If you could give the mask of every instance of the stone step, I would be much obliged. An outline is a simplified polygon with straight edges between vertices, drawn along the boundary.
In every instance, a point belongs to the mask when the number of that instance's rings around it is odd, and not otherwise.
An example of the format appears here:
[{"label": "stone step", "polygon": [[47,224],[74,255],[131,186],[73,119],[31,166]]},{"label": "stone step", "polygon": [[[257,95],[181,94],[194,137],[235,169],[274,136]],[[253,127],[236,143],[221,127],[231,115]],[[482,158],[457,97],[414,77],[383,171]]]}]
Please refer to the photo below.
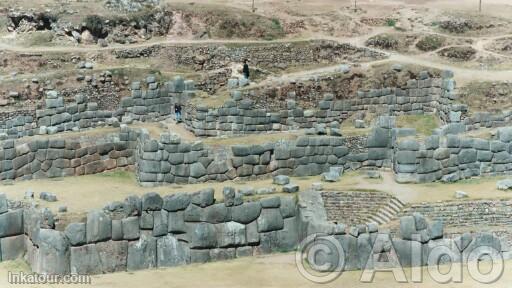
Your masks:
[{"label": "stone step", "polygon": [[374,215],[370,217],[370,221],[372,221],[380,225],[387,223],[387,221],[379,215]]}]

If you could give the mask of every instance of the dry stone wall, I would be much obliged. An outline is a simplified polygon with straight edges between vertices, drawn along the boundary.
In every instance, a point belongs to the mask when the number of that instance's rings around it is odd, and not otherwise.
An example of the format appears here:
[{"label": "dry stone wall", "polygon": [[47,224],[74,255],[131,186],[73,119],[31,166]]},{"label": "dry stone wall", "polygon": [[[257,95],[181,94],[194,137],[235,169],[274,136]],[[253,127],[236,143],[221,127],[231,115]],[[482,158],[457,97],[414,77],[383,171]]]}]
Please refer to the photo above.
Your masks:
[{"label": "dry stone wall", "polygon": [[248,46],[235,43],[231,44],[185,45],[156,45],[149,47],[113,50],[114,56],[118,58],[136,58],[162,56],[166,57],[172,67],[177,68],[183,67],[192,68],[198,71],[210,71],[229,67],[233,63],[242,63],[244,59],[250,59],[252,65],[263,69],[280,70],[295,66],[300,66],[324,63],[358,62],[385,58],[384,54],[365,48],[360,48],[344,43],[339,43],[332,41],[318,41],[300,41],[284,43],[264,43]]},{"label": "dry stone wall", "polygon": [[322,191],[321,194],[327,214],[327,220],[334,222],[342,222],[348,225],[355,225],[369,223],[371,216],[376,214],[380,209],[390,201],[392,196],[386,193],[377,192],[355,191],[342,191],[336,192]]},{"label": "dry stone wall", "polygon": [[75,101],[66,104],[61,94],[54,90],[47,91],[42,108],[36,109],[33,115],[24,111],[20,111],[20,115],[10,115],[14,118],[0,122],[0,139],[14,139],[28,136],[54,134],[66,131],[78,131],[91,128],[107,126],[119,127],[120,123],[130,123],[135,120],[142,121],[155,121],[170,117],[173,113],[173,105],[177,102],[182,103],[195,96],[195,85],[193,81],[184,79],[179,76],[172,80],[164,83],[161,88],[154,75],[149,75],[144,82],[133,82],[131,86],[131,96],[122,98],[119,107],[115,111],[105,110],[100,110],[97,103],[90,101],[85,94],[80,93],[75,96]]},{"label": "dry stone wall", "polygon": [[406,87],[387,88],[364,91],[358,91],[356,97],[346,97],[346,99],[336,99],[334,93],[326,93],[315,109],[305,109],[299,106],[294,99],[282,101],[281,105],[276,104],[274,109],[259,108],[258,102],[252,99],[263,99],[254,91],[232,91],[230,100],[226,101],[220,108],[209,108],[205,106],[190,107],[185,116],[185,121],[189,129],[197,136],[212,136],[282,131],[313,127],[319,124],[325,125],[336,121],[341,122],[356,113],[369,111],[381,115],[422,114],[429,113],[438,115],[445,123],[459,123],[467,111],[467,106],[453,103],[457,96],[454,92],[455,83],[450,72],[443,73],[443,78],[429,78],[429,73],[420,73],[420,78],[409,80]]},{"label": "dry stone wall", "polygon": [[[353,139],[348,138],[327,136],[303,136],[294,141],[287,141],[257,145],[234,145],[228,150],[216,151],[204,146],[202,142],[188,143],[183,141],[176,135],[166,133],[161,135],[159,140],[149,138],[149,136],[141,137],[137,152],[137,170],[139,181],[145,185],[152,185],[164,183],[194,183],[210,181],[225,181],[237,178],[244,179],[257,179],[274,175],[287,175],[302,176],[319,175],[336,166],[355,169],[365,166],[390,167],[391,163],[388,145],[388,139],[372,144],[372,149],[358,146],[361,139],[356,139],[355,143],[349,143]],[[383,129],[389,134],[391,129]],[[364,139],[364,143],[371,140]]]},{"label": "dry stone wall", "polygon": [[4,140],[0,149],[0,180],[29,179],[51,178],[67,176],[75,176],[100,173],[112,169],[129,167],[135,165],[135,150],[137,143],[138,132],[122,127],[120,134],[110,135],[92,144],[82,143],[76,140],[60,139],[33,139],[27,142],[17,142],[13,140]]},{"label": "dry stone wall", "polygon": [[441,203],[417,203],[411,204],[401,212],[401,216],[416,213],[420,213],[431,219],[440,220],[448,227],[489,227],[498,226],[505,227],[512,224],[512,201],[504,199],[489,199],[487,200],[462,200],[444,201]]},{"label": "dry stone wall", "polygon": [[155,193],[148,193],[141,197],[131,196],[123,201],[110,203],[102,210],[91,210],[83,223],[69,223],[63,232],[56,230],[51,216],[35,209],[31,208],[25,210],[25,223],[17,226],[20,231],[12,231],[26,234],[26,241],[19,241],[26,246],[26,259],[34,272],[54,274],[98,274],[166,267],[225,260],[242,257],[294,250],[299,241],[296,197],[273,197],[245,203],[233,188],[227,187],[224,190],[224,203],[215,202],[213,189],[205,189],[192,194],[180,193],[162,197]]},{"label": "dry stone wall", "polygon": [[[445,238],[442,221],[429,221],[420,213],[400,217],[400,237],[393,236],[373,223],[348,227],[341,223],[328,222],[320,193],[313,191],[300,192],[297,197],[270,197],[255,201],[245,202],[230,186],[223,189],[224,202],[216,203],[213,189],[205,189],[191,194],[183,193],[161,196],[156,193],[147,193],[141,197],[131,196],[124,200],[110,203],[103,209],[90,211],[83,222],[70,223],[62,230],[57,230],[54,216],[49,209],[39,210],[33,207],[10,208],[4,194],[0,194],[0,227],[1,261],[12,260],[24,257],[34,272],[45,274],[98,274],[177,266],[193,263],[203,263],[256,255],[295,250],[301,241],[313,238],[316,243],[322,241],[342,247],[344,254],[344,270],[354,270],[374,267],[379,259],[384,256],[397,266],[419,266],[437,264],[439,262],[428,262],[429,254],[435,249],[442,247],[454,255],[453,262],[472,261],[495,251],[506,259],[510,258],[509,246],[497,236],[486,233],[467,234],[454,238]],[[338,253],[331,253],[325,258],[312,260],[323,263],[339,263]],[[471,254],[478,247],[484,247],[484,254]]]},{"label": "dry stone wall", "polygon": [[396,174],[396,179],[400,182],[430,182],[438,180],[445,182],[452,182],[476,176],[509,174],[512,168],[512,157],[510,148],[512,140],[512,127],[499,128],[495,139],[485,139],[465,137],[457,135],[432,135],[422,142],[412,139],[399,139],[395,147],[394,160],[394,170]]}]

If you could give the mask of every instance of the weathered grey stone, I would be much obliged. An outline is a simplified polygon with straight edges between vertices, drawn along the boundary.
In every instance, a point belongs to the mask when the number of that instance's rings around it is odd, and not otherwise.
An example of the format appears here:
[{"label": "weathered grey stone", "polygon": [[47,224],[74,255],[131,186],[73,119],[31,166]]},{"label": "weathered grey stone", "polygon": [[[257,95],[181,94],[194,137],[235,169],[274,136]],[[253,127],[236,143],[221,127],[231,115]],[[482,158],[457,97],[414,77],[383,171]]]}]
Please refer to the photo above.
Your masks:
[{"label": "weathered grey stone", "polygon": [[161,196],[157,193],[155,192],[151,192],[143,195],[141,200],[142,202],[142,211],[154,211],[162,209],[163,204],[163,200]]},{"label": "weathered grey stone", "polygon": [[340,180],[340,176],[336,173],[332,171],[328,171],[330,172],[326,172],[322,173],[322,175],[321,180],[325,182],[338,182]]},{"label": "weathered grey stone", "polygon": [[233,259],[236,257],[236,249],[234,248],[217,248],[215,249],[211,249],[210,252],[210,260],[213,261],[222,261],[226,260]]},{"label": "weathered grey stone", "polygon": [[257,220],[258,226],[258,232],[268,232],[283,229],[284,225],[284,221],[281,214],[279,209],[273,208],[269,208],[271,209],[262,209],[261,213]]},{"label": "weathered grey stone", "polygon": [[122,221],[120,220],[112,220],[112,240],[114,241],[118,241],[123,240]]},{"label": "weathered grey stone", "polygon": [[417,213],[413,213],[413,215],[415,222],[415,228],[417,231],[427,229],[428,226],[426,218],[421,214],[416,212]]},{"label": "weathered grey stone", "polygon": [[461,252],[465,250],[469,245],[472,242],[473,238],[471,234],[469,233],[465,233],[461,235],[456,237],[454,240],[455,244],[459,250]]},{"label": "weathered grey stone", "polygon": [[497,135],[500,141],[507,143],[512,142],[512,127],[504,127],[498,129]]},{"label": "weathered grey stone", "polygon": [[175,193],[177,194],[168,195],[164,197],[163,201],[163,209],[168,210],[166,211],[172,212],[184,210],[187,208],[191,201],[191,198],[189,194],[185,193]]},{"label": "weathered grey stone", "polygon": [[203,249],[216,247],[217,243],[215,226],[213,224],[205,223],[199,223],[195,224],[187,224],[187,232],[190,236],[190,248],[203,248]]},{"label": "weathered grey stone", "polygon": [[261,199],[260,202],[262,207],[265,208],[276,208],[280,207],[281,201],[280,197],[274,196],[276,197],[270,197]]},{"label": "weathered grey stone", "polygon": [[249,246],[243,246],[245,247],[240,247],[236,248],[236,256],[237,258],[253,256],[253,247]]},{"label": "weathered grey stone", "polygon": [[400,218],[400,234],[403,240],[412,240],[412,235],[416,233],[415,218],[412,216],[404,216]]},{"label": "weathered grey stone", "polygon": [[227,223],[216,224],[215,227],[217,234],[217,243],[220,248],[225,247],[242,246],[246,244],[246,236],[245,225],[239,223],[233,222],[225,222]]},{"label": "weathered grey stone", "polygon": [[210,262],[210,254],[209,250],[203,250],[191,249],[190,251],[191,259],[191,263],[205,263]]},{"label": "weathered grey stone", "polygon": [[437,239],[443,238],[444,226],[442,221],[438,220],[431,222],[428,228],[429,230],[430,238],[434,240]]},{"label": "weathered grey stone", "polygon": [[155,268],[157,264],[156,260],[157,256],[157,239],[145,233],[142,233],[138,241],[132,241],[128,243],[127,271],[132,271]]},{"label": "weathered grey stone", "polygon": [[139,218],[134,216],[122,219],[122,223],[123,239],[128,240],[135,240],[139,238],[140,236],[140,231]]},{"label": "weathered grey stone", "polygon": [[462,149],[459,154],[458,157],[459,162],[460,164],[464,164],[476,162],[477,158],[477,151],[474,149]]},{"label": "weathered grey stone", "polygon": [[131,195],[133,196],[126,197],[124,206],[126,211],[126,215],[129,216],[134,216],[141,215],[142,209],[142,204],[141,199],[137,196]]},{"label": "weathered grey stone", "polygon": [[192,163],[190,166],[190,176],[196,178],[200,178],[206,175],[207,174],[207,170],[206,169],[201,163],[197,162],[196,163]]},{"label": "weathered grey stone", "polygon": [[165,210],[161,210],[159,211],[154,211],[153,214],[153,223],[154,221],[153,230],[153,236],[157,237],[160,236],[166,235],[168,232],[168,212]]},{"label": "weathered grey stone", "polygon": [[2,214],[8,212],[8,204],[6,195],[4,193],[0,193],[0,214]]},{"label": "weathered grey stone", "polygon": [[260,202],[258,201],[253,201],[255,202],[251,202],[245,203],[241,205],[232,207],[231,210],[231,217],[232,221],[233,221],[244,224],[248,224],[252,222],[258,218],[261,212],[262,207]]},{"label": "weathered grey stone", "polygon": [[95,210],[88,213],[87,216],[86,231],[86,235],[87,243],[93,243],[107,240],[111,238],[112,228],[112,223],[110,217],[102,211]]},{"label": "weathered grey stone", "polygon": [[296,201],[294,197],[281,197],[281,203],[280,208],[281,214],[283,218],[287,218],[294,217],[296,214],[297,206]]},{"label": "weathered grey stone", "polygon": [[86,243],[86,224],[84,223],[70,223],[66,228],[64,232],[65,235],[72,246],[78,246],[82,245]]},{"label": "weathered grey stone", "polygon": [[187,229],[183,216],[184,212],[182,211],[179,211],[175,212],[169,212],[168,215],[168,232],[173,233],[186,233]]},{"label": "weathered grey stone", "polygon": [[283,175],[278,175],[273,178],[273,184],[280,185],[286,185],[290,183],[290,179],[289,176]]},{"label": "weathered grey stone", "polygon": [[455,198],[458,199],[467,198],[469,197],[467,193],[463,191],[456,191],[455,194]]},{"label": "weathered grey stone", "polygon": [[10,211],[0,215],[0,238],[18,235],[23,233],[23,209],[18,209],[16,210]]},{"label": "weathered grey stone", "polygon": [[296,193],[298,192],[300,188],[299,185],[291,183],[283,186],[283,192],[286,193]]},{"label": "weathered grey stone", "polygon": [[154,226],[154,224],[153,211],[143,211],[141,216],[139,218],[139,223],[140,229],[147,230],[152,230]]},{"label": "weathered grey stone", "polygon": [[157,240],[157,267],[171,267],[188,264],[190,263],[190,250],[186,243],[180,241],[176,238],[170,235],[165,235],[167,236],[162,237]]},{"label": "weathered grey stone", "polygon": [[197,192],[193,193],[191,197],[191,203],[201,207],[206,207],[211,205],[215,202],[214,195],[214,189],[212,188],[208,188]]},{"label": "weathered grey stone", "polygon": [[223,188],[223,192],[224,202],[225,206],[229,207],[234,206],[236,190],[232,187],[225,187]]},{"label": "weathered grey stone", "polygon": [[39,248],[38,255],[36,258],[37,263],[32,263],[33,270],[38,273],[45,274],[49,274],[66,275],[70,273],[70,247],[66,237],[62,232],[51,229],[41,229],[39,233]]},{"label": "weathered grey stone", "polygon": [[4,261],[15,260],[22,257],[25,253],[25,235],[16,235],[18,236],[5,237],[0,239],[1,256],[1,260]]},{"label": "weathered grey stone", "polygon": [[498,190],[507,190],[512,188],[512,179],[505,179],[497,182],[496,186]]},{"label": "weathered grey stone", "polygon": [[206,222],[214,224],[221,223],[225,222],[230,220],[230,215],[229,210],[224,204],[220,203],[216,204],[203,208],[201,212],[200,219],[202,222]]}]

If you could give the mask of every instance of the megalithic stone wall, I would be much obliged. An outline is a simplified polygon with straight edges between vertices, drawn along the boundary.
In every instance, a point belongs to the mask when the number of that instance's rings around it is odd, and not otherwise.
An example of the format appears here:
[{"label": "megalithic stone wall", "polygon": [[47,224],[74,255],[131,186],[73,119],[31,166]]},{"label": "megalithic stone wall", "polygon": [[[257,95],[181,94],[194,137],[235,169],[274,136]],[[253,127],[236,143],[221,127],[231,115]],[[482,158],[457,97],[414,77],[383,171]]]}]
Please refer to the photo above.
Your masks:
[{"label": "megalithic stone wall", "polygon": [[131,96],[122,98],[117,111],[100,110],[97,103],[88,101],[88,96],[81,94],[77,94],[73,102],[65,103],[64,98],[56,91],[47,91],[43,106],[30,113],[23,111],[19,115],[0,122],[0,140],[21,138],[27,136],[54,134],[66,131],[78,131],[91,128],[106,126],[119,127],[121,122],[130,124],[133,120],[146,121],[156,121],[171,117],[173,113],[173,104],[177,102],[184,103],[195,96],[195,86],[194,81],[184,79],[178,76],[171,81],[166,81],[161,88],[154,75],[149,75],[144,82],[133,82],[131,88]]},{"label": "megalithic stone wall", "polygon": [[459,123],[466,117],[467,105],[456,104],[455,83],[451,71],[444,71],[441,78],[430,78],[429,73],[425,71],[419,74],[418,79],[410,79],[405,87],[391,87],[359,91],[354,96],[343,99],[336,99],[333,93],[326,93],[323,99],[318,102],[315,109],[304,109],[297,105],[295,99],[287,99],[284,109],[268,110],[260,107],[260,103],[253,101],[264,91],[257,91],[258,88],[231,92],[231,99],[227,101],[219,108],[209,108],[205,106],[189,107],[185,116],[185,122],[190,130],[197,136],[210,136],[257,133],[272,131],[284,131],[302,128],[310,128],[320,124],[328,124],[334,121],[341,122],[355,113],[368,111],[384,116],[391,116],[405,114],[436,114],[445,123]]},{"label": "megalithic stone wall", "polygon": [[33,208],[26,211],[27,259],[34,272],[57,274],[97,274],[175,266],[223,260],[255,255],[294,250],[299,243],[296,197],[273,197],[245,203],[234,189],[226,186],[224,203],[216,203],[213,189],[206,189],[193,194],[179,193],[162,197],[155,193],[149,193],[140,198],[135,196],[128,197],[125,201],[110,203],[105,209],[88,212],[86,223],[71,223],[62,231],[57,231],[42,213]]},{"label": "megalithic stone wall", "polygon": [[488,175],[497,175],[510,174],[512,170],[512,150],[510,149],[512,141],[512,127],[499,128],[495,139],[484,139],[468,137],[457,135],[432,135],[422,142],[412,139],[401,139],[397,141],[394,154],[394,169],[397,181],[402,182],[430,182],[440,180],[444,182],[453,182],[475,176]]},{"label": "megalithic stone wall", "polygon": [[0,180],[30,179],[51,178],[67,176],[75,176],[99,173],[118,168],[126,168],[135,164],[135,152],[138,136],[137,131],[122,127],[119,134],[108,135],[103,139],[98,140],[93,143],[81,142],[76,140],[62,139],[57,138],[53,139],[34,139],[28,142],[17,142],[13,140],[5,140],[0,148]]},{"label": "megalithic stone wall", "polygon": [[[289,141],[281,143],[270,143],[259,145],[236,145],[225,151],[226,155],[219,154],[207,147],[201,142],[189,143],[184,142],[176,135],[166,133],[161,135],[160,140],[141,137],[137,152],[137,173],[139,181],[144,185],[155,185],[161,183],[194,183],[210,181],[225,181],[237,178],[244,179],[257,179],[274,175],[312,176],[327,172],[332,167],[339,166],[356,169],[364,166],[391,167],[391,148],[390,139],[385,139],[374,142],[371,149],[366,149],[366,138],[357,137],[303,136],[294,141]],[[391,129],[382,128],[387,136],[391,135]]]},{"label": "megalithic stone wall", "polygon": [[[344,270],[355,270],[373,266],[381,253],[396,258],[402,266],[419,266],[438,263],[426,262],[430,252],[439,247],[450,250],[455,255],[454,262],[477,259],[471,253],[477,248],[494,249],[506,259],[510,258],[509,246],[500,238],[488,233],[465,234],[455,238],[444,238],[443,223],[439,221],[430,222],[419,213],[403,216],[400,220],[400,238],[393,236],[373,223],[348,227],[343,224],[328,222],[322,199],[318,192],[306,191],[299,193],[298,197],[273,197],[247,202],[232,188],[224,187],[224,203],[216,203],[213,189],[205,189],[192,194],[180,193],[162,196],[156,193],[147,193],[141,197],[131,196],[122,201],[110,202],[104,209],[90,211],[83,223],[69,223],[63,231],[56,229],[55,217],[48,209],[26,208],[10,208],[6,196],[0,193],[0,228],[1,260],[5,261],[25,257],[33,272],[48,274],[98,274],[177,266],[193,263],[203,263],[285,251],[293,251],[298,248],[300,243],[309,239],[316,241],[327,240],[337,242],[344,252]],[[339,259],[328,259],[340,255],[336,253],[331,253],[326,260],[330,263],[338,263]],[[420,253],[413,257],[414,248]]]}]

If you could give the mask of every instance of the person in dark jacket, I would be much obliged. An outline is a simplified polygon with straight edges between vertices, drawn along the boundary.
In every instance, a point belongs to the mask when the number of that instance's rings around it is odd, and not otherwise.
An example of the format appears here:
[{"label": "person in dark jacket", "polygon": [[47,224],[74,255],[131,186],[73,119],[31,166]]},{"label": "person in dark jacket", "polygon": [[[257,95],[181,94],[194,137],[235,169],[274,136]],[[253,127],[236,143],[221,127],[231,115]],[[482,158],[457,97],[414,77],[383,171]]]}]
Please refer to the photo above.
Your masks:
[{"label": "person in dark jacket", "polygon": [[181,117],[181,112],[182,108],[180,104],[178,103],[176,103],[175,106],[175,118],[177,123],[181,123],[182,122]]},{"label": "person in dark jacket", "polygon": [[249,70],[248,61],[247,59],[244,59],[243,72],[244,77],[245,79],[249,79],[250,74]]}]

